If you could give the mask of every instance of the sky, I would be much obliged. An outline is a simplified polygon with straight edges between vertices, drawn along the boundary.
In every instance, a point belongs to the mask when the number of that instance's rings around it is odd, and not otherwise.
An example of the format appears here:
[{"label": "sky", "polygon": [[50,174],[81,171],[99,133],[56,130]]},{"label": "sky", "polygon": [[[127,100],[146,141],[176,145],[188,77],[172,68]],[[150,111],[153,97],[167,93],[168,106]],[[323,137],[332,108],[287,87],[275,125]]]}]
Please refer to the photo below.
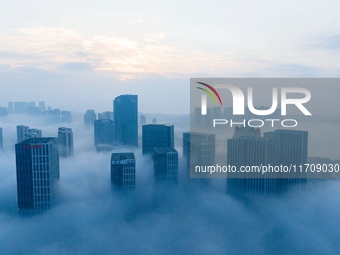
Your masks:
[{"label": "sky", "polygon": [[96,108],[101,111],[110,109],[114,97],[122,93],[133,93],[141,96],[140,111],[151,113],[187,113],[189,108],[189,77],[338,77],[340,73],[337,54],[340,48],[339,17],[337,13],[340,4],[335,1],[259,1],[113,1],[34,1],[34,3],[21,1],[7,1],[0,7],[0,106],[6,106],[8,101],[45,101],[58,108],[66,108],[71,104],[74,111],[84,112],[89,108]]}]

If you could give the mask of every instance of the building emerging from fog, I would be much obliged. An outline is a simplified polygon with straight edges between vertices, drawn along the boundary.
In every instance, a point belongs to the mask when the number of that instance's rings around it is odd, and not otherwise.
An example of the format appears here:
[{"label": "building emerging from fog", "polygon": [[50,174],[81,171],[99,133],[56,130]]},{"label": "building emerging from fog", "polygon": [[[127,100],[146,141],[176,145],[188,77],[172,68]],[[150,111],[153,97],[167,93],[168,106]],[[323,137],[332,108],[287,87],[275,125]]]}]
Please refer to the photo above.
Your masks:
[{"label": "building emerging from fog", "polygon": [[154,152],[154,148],[157,147],[169,147],[174,148],[174,126],[172,125],[158,124],[147,124],[149,125],[144,125],[142,128],[142,153],[145,154],[151,154]]},{"label": "building emerging from fog", "polygon": [[140,126],[146,125],[146,119],[145,115],[142,115],[141,113],[140,118]]},{"label": "building emerging from fog", "polygon": [[111,182],[114,187],[120,189],[124,191],[131,190],[135,189],[136,181],[136,173],[135,164],[136,166],[134,153],[112,153],[111,158]]},{"label": "building emerging from fog", "polygon": [[178,153],[174,148],[170,147],[161,147],[159,148],[154,148],[153,150],[154,176],[155,184],[158,185],[177,185],[178,183]]},{"label": "building emerging from fog", "polygon": [[114,132],[114,122],[113,120],[105,119],[99,119],[101,120],[96,120],[94,123],[94,136],[95,144],[97,151],[108,150],[108,151],[113,149],[115,135]]},{"label": "building emerging from fog", "polygon": [[21,125],[17,126],[17,143],[19,143],[27,139],[32,138],[41,138],[42,136],[42,131],[37,129],[31,129],[27,126],[26,126]]},{"label": "building emerging from fog", "polygon": [[94,122],[96,119],[96,114],[94,110],[87,110],[85,114],[84,115],[84,124],[85,128],[90,128],[94,126]]},{"label": "building emerging from fog", "polygon": [[72,115],[70,111],[61,111],[60,115],[60,119],[62,123],[67,122],[67,123],[71,123],[72,121]]},{"label": "building emerging from fog", "polygon": [[187,168],[190,169],[191,162],[194,167],[196,165],[201,166],[209,166],[214,165],[215,161],[215,134],[204,133],[196,132],[183,132],[183,155],[187,160]]},{"label": "building emerging from fog", "polygon": [[[261,137],[255,137],[241,136],[237,138],[228,139],[227,143],[228,149],[227,159],[228,165],[235,166],[237,170],[245,166],[259,166],[261,165],[266,166],[270,165],[275,166],[276,149],[275,148],[275,140]],[[240,196],[255,194],[265,195],[277,193],[275,174],[271,173],[266,174],[265,179],[260,173],[256,172],[256,173],[251,172],[249,173],[237,173],[231,177],[227,178],[227,190],[229,194]]]},{"label": "building emerging from fog", "polygon": [[18,205],[21,215],[32,215],[36,213],[41,212],[52,207],[55,197],[56,182],[59,178],[59,155],[57,138],[53,138],[32,138],[16,144],[15,148],[16,154],[16,166]]},{"label": "building emerging from fog", "polygon": [[59,154],[61,157],[65,157],[72,156],[73,154],[73,133],[71,128],[61,127],[59,127],[58,130],[58,138],[59,150]]},{"label": "building emerging from fog", "polygon": [[[307,163],[308,141],[308,131],[284,130],[276,130],[273,132],[265,132],[263,137],[274,139],[275,141],[276,159],[275,157],[276,165],[291,166],[289,165],[303,166]],[[277,179],[277,185],[278,191],[285,191],[291,187],[301,183],[305,183],[307,181],[306,176],[303,169],[303,173],[292,173],[288,175],[286,174],[283,178]]]},{"label": "building emerging from fog", "polygon": [[121,95],[116,97],[113,103],[114,114],[115,132],[115,140],[119,143],[136,147],[138,147],[138,95]]}]

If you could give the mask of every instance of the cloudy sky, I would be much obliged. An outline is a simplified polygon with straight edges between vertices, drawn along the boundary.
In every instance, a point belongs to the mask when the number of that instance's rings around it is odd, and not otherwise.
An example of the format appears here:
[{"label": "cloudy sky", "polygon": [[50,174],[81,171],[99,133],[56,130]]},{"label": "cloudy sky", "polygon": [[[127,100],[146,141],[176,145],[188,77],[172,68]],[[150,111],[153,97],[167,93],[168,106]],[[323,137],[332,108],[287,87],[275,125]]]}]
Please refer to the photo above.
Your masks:
[{"label": "cloudy sky", "polygon": [[[110,110],[113,97],[123,93],[135,93],[140,95],[140,109],[146,112],[169,112],[168,107],[175,113],[188,112],[189,77],[338,77],[340,73],[338,54],[340,46],[339,17],[337,12],[340,4],[335,1],[241,1],[77,1],[62,1],[38,1],[31,2],[17,1],[7,1],[2,4],[0,10],[0,105],[5,106],[9,100],[18,101],[45,100],[55,107],[66,108],[73,100],[77,99],[73,110],[82,111],[96,106],[99,110]],[[171,105],[164,97],[177,99],[176,106]],[[64,105],[59,105],[60,97],[64,97]],[[155,105],[149,104],[152,99]]]}]

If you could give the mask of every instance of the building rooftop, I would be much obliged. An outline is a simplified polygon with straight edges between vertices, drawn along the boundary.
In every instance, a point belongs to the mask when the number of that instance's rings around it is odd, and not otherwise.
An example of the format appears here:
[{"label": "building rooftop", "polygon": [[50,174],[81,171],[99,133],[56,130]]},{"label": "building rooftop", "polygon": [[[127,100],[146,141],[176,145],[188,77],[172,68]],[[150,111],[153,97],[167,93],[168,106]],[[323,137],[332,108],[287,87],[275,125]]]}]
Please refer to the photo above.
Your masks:
[{"label": "building rooftop", "polygon": [[173,148],[169,147],[155,147],[154,150],[155,153],[167,153],[172,152],[176,152],[178,151]]},{"label": "building rooftop", "polygon": [[35,144],[48,143],[52,141],[58,139],[55,137],[45,137],[43,138],[30,138],[19,143],[17,144]]},{"label": "building rooftop", "polygon": [[123,160],[132,159],[134,160],[135,158],[134,153],[130,152],[125,152],[127,153],[112,153],[111,156],[111,160],[118,161]]}]

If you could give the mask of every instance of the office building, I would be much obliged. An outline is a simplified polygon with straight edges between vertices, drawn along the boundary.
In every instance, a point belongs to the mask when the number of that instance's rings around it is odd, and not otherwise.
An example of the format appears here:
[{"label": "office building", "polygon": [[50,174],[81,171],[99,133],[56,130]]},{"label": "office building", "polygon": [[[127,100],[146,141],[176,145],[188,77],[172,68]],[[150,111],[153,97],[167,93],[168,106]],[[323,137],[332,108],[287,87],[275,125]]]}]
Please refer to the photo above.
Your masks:
[{"label": "office building", "polygon": [[92,128],[94,126],[94,122],[96,119],[96,114],[94,110],[87,110],[85,114],[84,115],[84,124],[85,128]]},{"label": "office building", "polygon": [[105,119],[114,120],[113,113],[114,112],[106,111],[102,113],[98,113],[98,117],[99,121],[101,119]]},{"label": "office building", "polygon": [[112,153],[111,156],[111,182],[113,187],[121,190],[126,191],[135,189],[136,181],[136,165],[134,153]]},{"label": "office building", "polygon": [[198,132],[183,132],[183,155],[187,160],[187,168],[190,169],[190,165],[195,166],[195,165],[204,166],[212,166],[215,162],[215,134],[204,133]]},{"label": "office building", "polygon": [[19,143],[23,141],[24,139],[25,141],[25,134],[28,132],[29,128],[28,126],[26,126],[20,125],[16,127],[17,129],[17,143]]},{"label": "office building", "polygon": [[16,167],[17,185],[18,205],[21,215],[31,215],[45,210],[51,208],[55,200],[56,192],[56,182],[59,178],[59,158],[57,138],[48,137],[50,138],[31,138],[15,145],[16,157]]},{"label": "office building", "polygon": [[[286,130],[276,130],[273,132],[265,132],[264,137],[268,138],[275,139],[275,144],[276,156],[275,160],[277,165],[290,166],[290,165],[303,166],[307,163],[308,143],[308,131]],[[301,183],[305,183],[307,181],[304,169],[301,174],[301,172],[285,174],[277,179],[277,186],[279,191],[285,191],[291,187]]]},{"label": "office building", "polygon": [[42,136],[42,131],[37,129],[28,129],[26,133],[24,135],[24,140],[31,138],[41,138]]},{"label": "office building", "polygon": [[0,117],[4,117],[8,115],[8,109],[4,107],[0,107]]},{"label": "office building", "polygon": [[14,113],[13,102],[11,101],[12,102],[8,102],[8,112],[9,114],[13,114]]},{"label": "office building", "polygon": [[59,127],[58,130],[58,135],[59,153],[60,157],[65,157],[72,156],[73,154],[73,133],[71,128],[61,127]]},{"label": "office building", "polygon": [[121,95],[116,97],[113,103],[114,114],[115,132],[115,139],[118,143],[131,146],[138,147],[138,95]]},{"label": "office building", "polygon": [[169,147],[174,148],[174,126],[172,125],[158,124],[147,124],[149,125],[144,125],[142,128],[142,153],[145,154],[152,154],[154,150],[152,150],[156,147]]},{"label": "office building", "polygon": [[145,116],[141,114],[140,117],[140,126],[146,125],[146,117]]},{"label": "office building", "polygon": [[71,123],[72,121],[72,116],[71,112],[67,111],[61,111],[60,115],[60,119],[62,123]]},{"label": "office building", "polygon": [[114,122],[113,120],[105,119],[99,119],[101,120],[96,120],[94,123],[94,136],[95,144],[97,151],[107,150],[104,148],[109,148],[113,149],[115,135],[114,132],[115,131],[114,126]]},{"label": "office building", "polygon": [[153,149],[154,176],[154,180],[156,185],[177,185],[178,183],[178,153],[174,148],[170,147],[159,147]]},{"label": "office building", "polygon": [[[275,140],[261,137],[240,136],[240,137],[227,140],[227,164],[236,167],[236,169],[241,169],[241,167],[250,166],[248,167],[257,166],[269,166],[267,165],[275,166],[275,159],[276,155],[275,144]],[[258,172],[243,173],[237,172],[234,174],[229,174],[227,180],[227,190],[229,194],[240,196],[256,194],[263,195],[274,194],[277,192],[276,188],[276,177],[274,173],[268,173],[264,176]]]}]

